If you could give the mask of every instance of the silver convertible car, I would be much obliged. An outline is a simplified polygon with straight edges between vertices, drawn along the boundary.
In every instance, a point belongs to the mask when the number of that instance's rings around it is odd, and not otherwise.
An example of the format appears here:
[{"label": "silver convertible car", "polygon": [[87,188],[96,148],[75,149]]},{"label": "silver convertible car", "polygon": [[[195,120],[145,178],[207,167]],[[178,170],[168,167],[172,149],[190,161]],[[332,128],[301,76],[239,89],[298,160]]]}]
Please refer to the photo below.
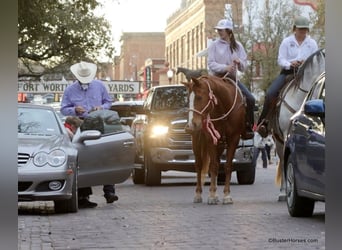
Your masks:
[{"label": "silver convertible car", "polygon": [[[100,114],[103,129],[91,128],[78,130],[71,141],[61,120],[52,107],[30,104],[18,104],[18,201],[54,201],[55,213],[78,212],[78,199],[77,189],[83,187],[121,183],[128,179],[134,166],[135,145],[133,136],[120,124],[119,119],[108,119]],[[114,111],[105,110],[96,112],[113,112],[118,114]]]}]

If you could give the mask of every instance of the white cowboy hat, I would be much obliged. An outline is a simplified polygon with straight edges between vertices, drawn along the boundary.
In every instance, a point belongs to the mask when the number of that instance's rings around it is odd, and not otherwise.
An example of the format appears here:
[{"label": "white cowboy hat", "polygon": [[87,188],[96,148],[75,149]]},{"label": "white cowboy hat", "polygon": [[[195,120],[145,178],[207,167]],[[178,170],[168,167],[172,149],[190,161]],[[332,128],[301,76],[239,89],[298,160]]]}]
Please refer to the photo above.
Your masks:
[{"label": "white cowboy hat", "polygon": [[95,64],[82,61],[79,63],[77,63],[71,66],[70,69],[71,71],[79,81],[81,83],[90,83],[94,78],[96,74],[97,69],[97,65]]},{"label": "white cowboy hat", "polygon": [[232,21],[231,21],[227,19],[221,19],[217,24],[215,27],[215,29],[220,29],[220,30],[224,29],[228,29],[233,30],[233,25]]}]

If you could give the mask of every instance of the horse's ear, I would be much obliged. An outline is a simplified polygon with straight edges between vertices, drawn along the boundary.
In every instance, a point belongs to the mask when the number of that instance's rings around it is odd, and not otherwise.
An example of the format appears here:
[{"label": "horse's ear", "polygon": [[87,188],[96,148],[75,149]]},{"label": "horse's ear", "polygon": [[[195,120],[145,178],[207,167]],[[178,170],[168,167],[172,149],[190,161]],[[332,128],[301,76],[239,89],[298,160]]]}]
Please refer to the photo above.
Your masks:
[{"label": "horse's ear", "polygon": [[191,77],[191,79],[194,84],[198,84],[199,82],[199,80],[197,78],[193,77]]},{"label": "horse's ear", "polygon": [[192,87],[193,83],[191,82],[185,82],[181,81],[182,85],[183,84],[189,89]]}]

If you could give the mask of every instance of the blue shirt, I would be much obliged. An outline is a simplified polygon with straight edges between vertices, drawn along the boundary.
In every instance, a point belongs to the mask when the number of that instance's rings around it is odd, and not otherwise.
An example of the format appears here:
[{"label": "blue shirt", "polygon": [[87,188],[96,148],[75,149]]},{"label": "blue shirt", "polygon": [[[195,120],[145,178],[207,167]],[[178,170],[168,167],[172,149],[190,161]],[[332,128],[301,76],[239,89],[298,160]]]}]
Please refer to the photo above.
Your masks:
[{"label": "blue shirt", "polygon": [[83,90],[79,82],[76,81],[66,88],[64,92],[62,101],[61,106],[61,113],[66,116],[77,116],[75,109],[76,106],[81,106],[88,111],[84,113],[83,112],[82,117],[86,117],[90,111],[91,111],[96,107],[100,106],[104,109],[108,109],[111,107],[112,101],[104,84],[99,80],[92,80],[87,90]]}]

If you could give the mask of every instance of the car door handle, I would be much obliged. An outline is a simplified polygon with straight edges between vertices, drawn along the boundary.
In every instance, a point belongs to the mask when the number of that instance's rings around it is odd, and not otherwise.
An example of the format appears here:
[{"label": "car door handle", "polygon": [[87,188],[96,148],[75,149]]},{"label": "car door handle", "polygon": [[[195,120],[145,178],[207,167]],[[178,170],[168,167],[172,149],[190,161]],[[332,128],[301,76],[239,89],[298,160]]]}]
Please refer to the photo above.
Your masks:
[{"label": "car door handle", "polygon": [[134,144],[134,142],[132,141],[125,141],[127,142],[123,142],[123,146],[126,147],[135,145]]}]

